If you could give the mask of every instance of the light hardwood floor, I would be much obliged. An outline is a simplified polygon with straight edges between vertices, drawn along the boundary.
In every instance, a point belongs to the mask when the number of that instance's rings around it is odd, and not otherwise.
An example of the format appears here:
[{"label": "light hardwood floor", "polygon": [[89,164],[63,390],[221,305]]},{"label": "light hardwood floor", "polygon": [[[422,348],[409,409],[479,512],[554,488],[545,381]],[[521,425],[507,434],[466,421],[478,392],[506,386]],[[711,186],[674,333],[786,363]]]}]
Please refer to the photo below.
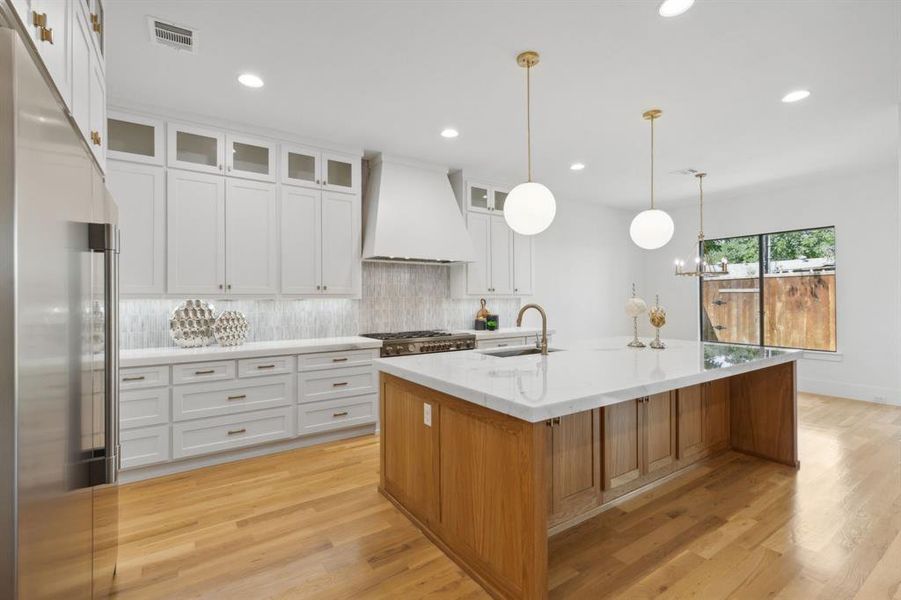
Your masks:
[{"label": "light hardwood floor", "polygon": [[[557,536],[549,541],[551,598],[824,598],[901,599],[901,408],[802,394],[799,399],[801,471],[730,452]],[[323,598],[483,598],[485,593],[378,494],[378,438],[373,436],[122,486],[118,598],[214,599]]]}]

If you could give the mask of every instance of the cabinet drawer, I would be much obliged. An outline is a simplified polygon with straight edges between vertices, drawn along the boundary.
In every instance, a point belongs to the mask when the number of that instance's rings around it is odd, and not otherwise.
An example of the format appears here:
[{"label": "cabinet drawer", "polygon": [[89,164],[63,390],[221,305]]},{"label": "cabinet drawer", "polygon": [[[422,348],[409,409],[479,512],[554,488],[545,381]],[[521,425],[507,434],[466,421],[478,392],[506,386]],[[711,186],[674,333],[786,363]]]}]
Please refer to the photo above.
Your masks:
[{"label": "cabinet drawer", "polygon": [[173,446],[173,458],[180,458],[239,448],[292,437],[293,433],[294,406],[221,417],[217,417],[173,424],[172,428]]},{"label": "cabinet drawer", "polygon": [[235,361],[219,361],[217,362],[194,363],[175,365],[173,367],[172,379],[174,384],[194,383],[208,381],[226,380],[235,378]]},{"label": "cabinet drawer", "polygon": [[377,395],[368,395],[344,399],[323,401],[301,404],[298,408],[298,435],[303,435],[326,431],[335,430],[375,422],[377,409]]},{"label": "cabinet drawer", "polygon": [[169,387],[161,388],[143,389],[124,391],[120,393],[119,411],[120,429],[127,429],[169,423]]},{"label": "cabinet drawer", "polygon": [[241,378],[293,373],[295,369],[293,356],[281,356],[277,357],[270,357],[247,359],[238,360],[238,376]]},{"label": "cabinet drawer", "polygon": [[299,402],[301,403],[340,398],[372,393],[376,392],[375,375],[370,366],[339,369],[333,369],[322,371],[303,372],[298,375],[300,390]]},{"label": "cabinet drawer", "polygon": [[228,381],[178,386],[173,388],[173,421],[180,421],[202,417],[208,417],[290,405],[294,403],[293,385],[294,375],[282,375],[238,381]]},{"label": "cabinet drawer", "polygon": [[169,366],[152,366],[150,367],[127,368],[119,370],[119,382],[121,391],[136,389],[167,386],[169,383]]},{"label": "cabinet drawer", "polygon": [[374,358],[378,357],[378,349],[370,350],[354,350],[342,352],[335,352],[301,355],[299,358],[299,371],[306,371],[369,365]]},{"label": "cabinet drawer", "polygon": [[126,430],[120,432],[120,452],[121,468],[125,469],[170,461],[170,436],[169,425],[159,425],[157,426]]},{"label": "cabinet drawer", "polygon": [[512,338],[507,338],[485,339],[477,341],[477,348],[481,349],[490,348],[498,348],[518,346],[524,345],[528,343],[527,339],[523,337],[514,337]]}]

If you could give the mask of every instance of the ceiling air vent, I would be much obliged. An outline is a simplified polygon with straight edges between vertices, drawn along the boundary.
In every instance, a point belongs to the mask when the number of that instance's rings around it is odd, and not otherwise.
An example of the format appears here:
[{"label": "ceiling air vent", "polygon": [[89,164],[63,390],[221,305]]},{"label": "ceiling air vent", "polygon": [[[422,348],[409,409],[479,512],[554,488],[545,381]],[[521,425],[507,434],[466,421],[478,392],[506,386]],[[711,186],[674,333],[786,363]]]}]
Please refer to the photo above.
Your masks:
[{"label": "ceiling air vent", "polygon": [[153,18],[148,18],[148,22],[152,43],[192,53],[196,52],[197,43],[196,34],[194,30]]}]

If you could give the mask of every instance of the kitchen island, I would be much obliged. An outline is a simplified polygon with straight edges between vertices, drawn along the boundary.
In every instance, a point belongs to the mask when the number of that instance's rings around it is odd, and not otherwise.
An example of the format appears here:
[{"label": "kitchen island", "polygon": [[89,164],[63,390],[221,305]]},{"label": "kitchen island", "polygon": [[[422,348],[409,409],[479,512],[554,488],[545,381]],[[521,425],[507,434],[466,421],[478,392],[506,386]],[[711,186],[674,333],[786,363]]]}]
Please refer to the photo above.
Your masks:
[{"label": "kitchen island", "polygon": [[796,361],[800,351],[670,340],[666,350],[627,348],[627,338],[609,338],[568,345],[547,355],[517,353],[516,349],[457,352],[375,360],[380,376],[381,454],[381,492],[496,598],[545,598],[548,590],[548,536],[578,524],[628,496],[636,494],[713,455],[732,450],[797,467]]}]

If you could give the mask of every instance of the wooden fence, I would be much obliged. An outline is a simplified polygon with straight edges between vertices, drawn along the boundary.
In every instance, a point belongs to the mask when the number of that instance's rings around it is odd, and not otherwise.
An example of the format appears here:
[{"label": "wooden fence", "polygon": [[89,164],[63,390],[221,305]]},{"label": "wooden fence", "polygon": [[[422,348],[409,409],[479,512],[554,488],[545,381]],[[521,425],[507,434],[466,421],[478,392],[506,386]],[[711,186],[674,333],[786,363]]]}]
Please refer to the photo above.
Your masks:
[{"label": "wooden fence", "polygon": [[[836,346],[835,301],[835,272],[819,274],[773,274],[764,276],[764,343],[768,345],[834,351]],[[759,344],[759,277],[742,277],[738,278],[710,278],[703,281],[703,313],[704,339],[715,341]]]}]

